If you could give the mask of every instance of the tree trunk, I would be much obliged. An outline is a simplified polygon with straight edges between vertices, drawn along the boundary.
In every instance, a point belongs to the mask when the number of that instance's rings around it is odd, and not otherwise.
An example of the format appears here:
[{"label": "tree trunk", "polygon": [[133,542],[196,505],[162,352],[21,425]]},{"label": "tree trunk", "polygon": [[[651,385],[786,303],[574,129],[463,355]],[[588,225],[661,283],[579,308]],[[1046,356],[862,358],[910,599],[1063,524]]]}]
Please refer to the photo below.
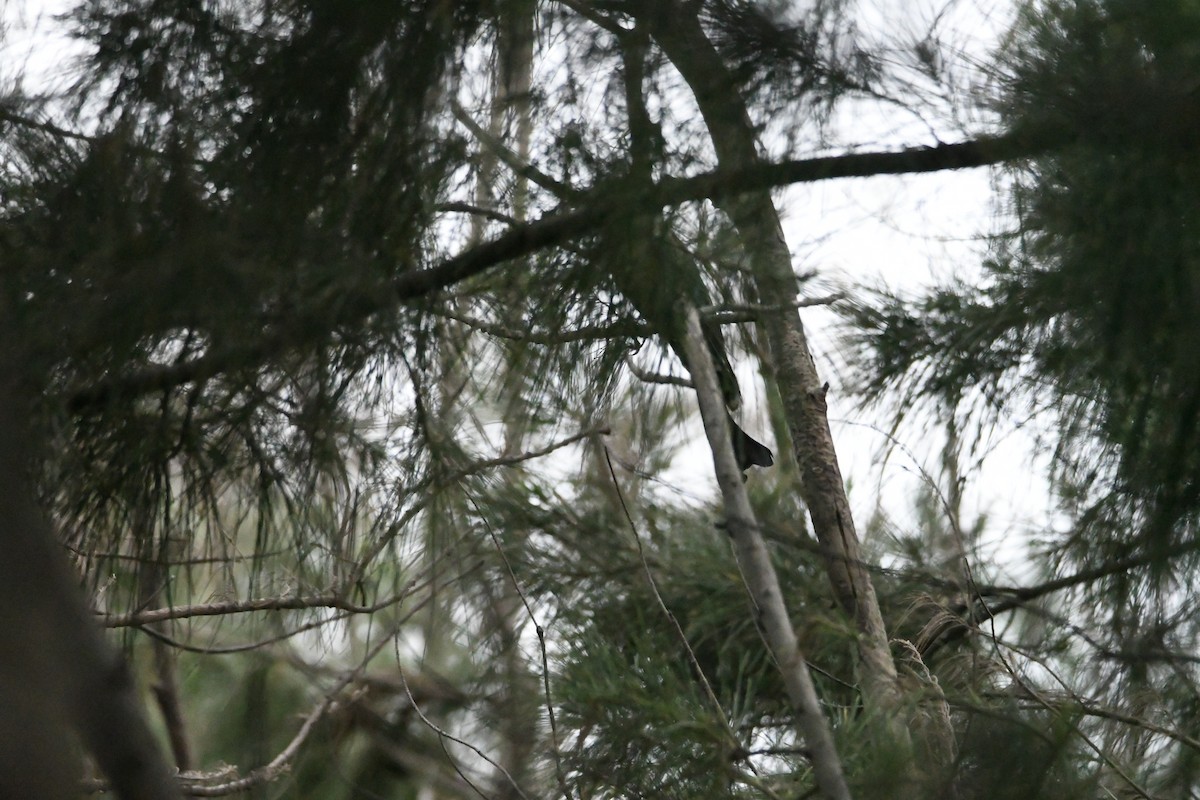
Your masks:
[{"label": "tree trunk", "polygon": [[[799,315],[791,311],[764,313],[758,323],[766,334],[778,386],[784,402],[795,458],[800,468],[801,492],[825,557],[826,568],[837,601],[856,621],[861,690],[868,707],[890,713],[897,708],[900,696],[895,666],[871,578],[862,563],[861,548],[848,502],[826,414],[826,388],[817,374]],[[668,1],[645,4],[644,18],[653,36],[693,92],[708,129],[722,169],[741,169],[760,162],[754,129],[741,96],[724,63],[703,30],[692,4]],[[721,208],[732,219],[749,256],[761,304],[785,309],[795,302],[798,287],[777,211],[767,191],[754,191],[720,203]]]},{"label": "tree trunk", "polygon": [[823,712],[806,662],[801,651],[784,602],[780,586],[742,480],[742,467],[737,461],[731,441],[728,416],[713,361],[706,344],[697,309],[686,308],[686,337],[684,343],[707,436],[713,453],[715,469],[724,500],[727,529],[735,548],[743,580],[753,600],[758,616],[756,622],[781,674],[795,716],[797,731],[808,753],[818,787],[825,797],[835,800],[850,800],[850,794],[828,722]]},{"label": "tree trunk", "polygon": [[123,658],[107,643],[92,616],[50,528],[33,501],[25,476],[32,449],[24,439],[27,418],[26,407],[7,385],[0,388],[0,504],[0,796],[32,800],[56,800],[79,796],[80,766],[71,733],[75,733],[105,773],[119,798],[126,800],[173,800],[180,796],[176,782],[145,721],[133,681]]}]

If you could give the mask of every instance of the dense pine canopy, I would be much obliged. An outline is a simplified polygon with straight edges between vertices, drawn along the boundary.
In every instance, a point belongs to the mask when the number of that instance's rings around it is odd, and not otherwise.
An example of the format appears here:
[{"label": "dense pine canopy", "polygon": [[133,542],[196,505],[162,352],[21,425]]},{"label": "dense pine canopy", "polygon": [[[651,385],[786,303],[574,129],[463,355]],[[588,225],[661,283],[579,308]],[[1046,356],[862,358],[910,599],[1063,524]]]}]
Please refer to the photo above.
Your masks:
[{"label": "dense pine canopy", "polygon": [[[898,3],[883,25],[868,4],[836,0],[387,0],[77,0],[32,27],[70,42],[65,78],[42,87],[0,62],[0,460],[0,797],[57,798],[98,790],[129,798],[248,794],[257,797],[1191,797],[1199,790],[1198,628],[1190,602],[1200,515],[1200,241],[1197,237],[1200,6],[1190,0]],[[949,280],[914,290],[877,289],[802,262],[824,207],[784,202],[788,185],[991,167],[996,218],[978,220],[981,263],[953,263]],[[963,501],[990,474],[990,432],[1024,426],[1039,450],[1027,460],[1056,513],[1033,538]],[[891,443],[863,484],[845,475],[848,421],[882,431]],[[960,45],[951,24],[973,7],[989,22],[993,46]],[[920,473],[898,500],[883,477],[898,452]],[[3,34],[18,38],[37,9],[12,2]],[[741,428],[774,452],[750,459]],[[820,349],[836,329],[838,357]]]}]

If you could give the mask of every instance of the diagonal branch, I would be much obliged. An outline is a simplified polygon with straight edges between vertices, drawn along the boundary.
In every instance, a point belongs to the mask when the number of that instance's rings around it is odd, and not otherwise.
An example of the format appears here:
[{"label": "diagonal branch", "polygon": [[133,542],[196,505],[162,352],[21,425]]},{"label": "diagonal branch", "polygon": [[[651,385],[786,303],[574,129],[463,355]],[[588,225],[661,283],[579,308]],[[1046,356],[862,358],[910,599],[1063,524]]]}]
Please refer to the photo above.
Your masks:
[{"label": "diagonal branch", "polygon": [[514,173],[550,192],[560,200],[578,196],[579,192],[573,187],[548,175],[516,154],[501,140],[486,130],[474,120],[458,102],[451,100],[451,110],[456,119],[467,128],[474,137]]},{"label": "diagonal branch", "polygon": [[[1066,142],[1063,138],[1042,133],[987,136],[957,143],[884,152],[856,153],[774,163],[751,163],[735,169],[720,169],[685,178],[669,177],[647,187],[635,201],[649,213],[657,213],[663,207],[705,200],[716,201],[781,186],[840,178],[923,173],[981,167],[1033,156]],[[616,210],[626,214],[633,198],[614,192],[607,183],[580,195],[576,207],[553,211],[533,222],[513,228],[484,243],[446,259],[432,267],[407,271],[396,277],[386,291],[346,298],[329,321],[335,328],[356,326],[373,315],[388,312],[403,303],[433,294],[504,263],[596,232]],[[111,402],[209,380],[230,370],[258,366],[293,349],[309,345],[329,332],[307,324],[275,329],[254,343],[212,350],[199,358],[110,377],[66,391],[68,408],[75,414]]]},{"label": "diagonal branch", "polygon": [[0,103],[0,122],[44,132],[59,138],[90,142],[95,141],[97,137],[80,132],[67,129],[46,121],[40,120],[20,113],[14,109],[13,104],[9,103]]},{"label": "diagonal branch", "polygon": [[692,308],[687,310],[685,346],[706,433],[713,452],[714,465],[724,501],[728,533],[732,538],[743,580],[756,608],[758,626],[781,674],[787,694],[796,715],[796,727],[808,750],[818,787],[825,796],[834,800],[850,800],[851,796],[830,729],[786,608],[776,574],[747,494],[729,435],[728,420],[714,365],[705,342],[698,313]]},{"label": "diagonal branch", "polygon": [[351,603],[342,595],[334,594],[288,597],[272,597],[172,606],[123,614],[108,614],[100,617],[100,624],[107,628],[136,627],[168,621],[208,616],[221,616],[262,611],[297,610],[325,608],[361,613],[370,613],[400,601],[404,596],[390,598],[382,603],[362,606]]}]

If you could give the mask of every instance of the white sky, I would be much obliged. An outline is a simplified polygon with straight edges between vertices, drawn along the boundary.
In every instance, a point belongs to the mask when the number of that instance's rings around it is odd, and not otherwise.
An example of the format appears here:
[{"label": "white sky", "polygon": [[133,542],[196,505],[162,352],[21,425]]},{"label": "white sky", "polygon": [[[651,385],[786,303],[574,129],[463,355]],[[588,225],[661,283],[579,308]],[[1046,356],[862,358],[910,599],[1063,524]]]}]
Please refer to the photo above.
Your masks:
[{"label": "white sky", "polygon": [[0,43],[0,81],[6,83],[21,75],[21,84],[29,91],[60,85],[66,76],[71,52],[70,42],[61,32],[61,27],[53,17],[75,5],[67,0],[0,0],[4,28]]}]

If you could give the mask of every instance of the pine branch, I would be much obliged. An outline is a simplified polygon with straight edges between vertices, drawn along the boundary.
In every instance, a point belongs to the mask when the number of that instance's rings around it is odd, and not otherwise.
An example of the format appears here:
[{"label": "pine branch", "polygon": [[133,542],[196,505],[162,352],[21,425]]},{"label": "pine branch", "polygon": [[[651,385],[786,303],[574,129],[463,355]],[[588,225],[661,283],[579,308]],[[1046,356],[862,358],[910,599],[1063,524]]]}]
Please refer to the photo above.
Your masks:
[{"label": "pine branch", "polygon": [[[1160,552],[1127,557],[1031,586],[1007,586],[979,585],[975,587],[975,595],[970,605],[960,604],[949,609],[948,614],[957,619],[986,620],[1003,613],[1027,606],[1033,601],[1050,594],[1089,584],[1112,576],[1189,554],[1200,549],[1200,538],[1190,538]],[[944,625],[929,635],[921,651],[925,658],[935,650],[962,638],[974,629],[970,625],[955,623]]]},{"label": "pine branch", "polygon": [[63,128],[50,122],[38,120],[15,111],[10,104],[0,103],[0,122],[3,122],[48,133],[58,138],[89,142],[95,142],[98,137]]},{"label": "pine branch", "polygon": [[853,153],[779,162],[763,161],[734,168],[721,168],[688,178],[666,177],[654,187],[654,200],[668,206],[689,201],[728,199],[742,194],[797,184],[813,183],[832,179],[874,177],[887,175],[920,174],[983,167],[1032,157],[1069,144],[1070,138],[1050,131],[1036,131],[984,136],[960,142],[905,148],[900,150]]},{"label": "pine branch", "polygon": [[625,360],[626,366],[635,377],[642,383],[676,386],[684,388],[693,389],[695,384],[689,379],[672,375],[647,371],[638,366],[630,356],[626,355]]},{"label": "pine branch", "polygon": [[456,119],[468,129],[475,138],[514,173],[548,191],[561,200],[578,196],[579,192],[573,187],[554,178],[538,169],[533,165],[523,160],[498,138],[487,131],[475,121],[457,101],[451,100],[451,110]]},{"label": "pine branch", "polygon": [[474,204],[462,202],[447,202],[435,205],[433,210],[439,213],[457,213],[487,219],[507,225],[520,224],[515,218],[499,211]]},{"label": "pine branch", "polygon": [[643,323],[631,320],[624,320],[608,325],[591,325],[545,333],[529,330],[516,330],[490,321],[444,309],[438,309],[432,312],[439,316],[456,321],[474,330],[492,337],[518,342],[550,346],[583,341],[607,340],[619,337],[644,338],[651,336],[653,331]]},{"label": "pine branch", "polygon": [[833,305],[846,299],[845,292],[836,292],[829,295],[800,299],[792,303],[776,305],[752,304],[726,304],[699,308],[700,313],[706,322],[722,325],[755,322],[765,313],[777,313],[804,308]]},{"label": "pine branch", "polygon": [[[666,178],[646,188],[637,201],[649,213],[658,213],[663,207],[704,200],[728,199],[747,192],[838,178],[922,173],[987,166],[1035,155],[1063,142],[1047,136],[1013,134],[890,152],[859,153],[776,163],[753,163],[737,169],[721,169],[686,178]],[[632,198],[615,195],[607,183],[583,195],[577,208],[551,212],[538,220],[512,229],[429,268],[406,271],[393,280],[389,291],[344,299],[330,323],[336,328],[357,326],[372,315],[388,312],[403,303],[425,297],[508,262],[598,231],[613,212],[627,213]],[[256,367],[330,333],[303,324],[295,329],[277,329],[252,344],[215,349],[198,358],[165,366],[154,366],[73,388],[67,392],[68,410],[77,414],[94,407],[155,392],[167,392],[186,384],[203,382],[234,369]]]}]

